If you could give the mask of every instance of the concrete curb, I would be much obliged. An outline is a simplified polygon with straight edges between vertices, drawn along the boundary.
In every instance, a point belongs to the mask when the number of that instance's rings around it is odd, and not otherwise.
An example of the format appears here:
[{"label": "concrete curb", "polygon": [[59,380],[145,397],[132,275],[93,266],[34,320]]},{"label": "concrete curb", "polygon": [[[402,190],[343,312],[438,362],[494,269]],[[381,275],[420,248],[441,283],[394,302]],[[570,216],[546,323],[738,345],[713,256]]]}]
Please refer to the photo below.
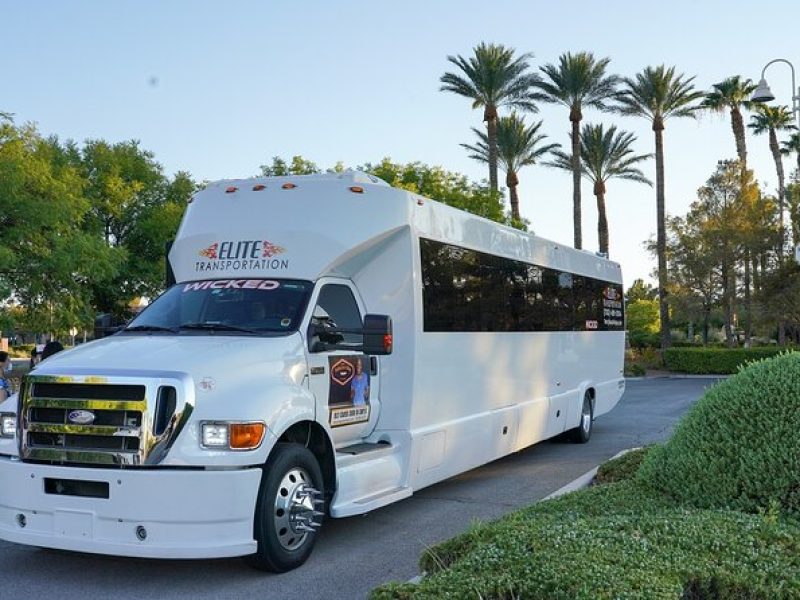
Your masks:
[{"label": "concrete curb", "polygon": [[[554,499],[566,494],[588,487],[592,482],[596,475],[600,464],[572,481],[537,502],[542,502]],[[604,462],[608,462],[624,455],[632,451],[640,449],[640,447],[633,447],[619,452]],[[427,573],[422,573],[406,581],[415,585],[420,583]]]},{"label": "concrete curb", "polygon": [[639,381],[663,379],[726,379],[732,376],[731,375],[723,374],[669,374],[671,375],[651,376],[625,377],[625,381]]}]

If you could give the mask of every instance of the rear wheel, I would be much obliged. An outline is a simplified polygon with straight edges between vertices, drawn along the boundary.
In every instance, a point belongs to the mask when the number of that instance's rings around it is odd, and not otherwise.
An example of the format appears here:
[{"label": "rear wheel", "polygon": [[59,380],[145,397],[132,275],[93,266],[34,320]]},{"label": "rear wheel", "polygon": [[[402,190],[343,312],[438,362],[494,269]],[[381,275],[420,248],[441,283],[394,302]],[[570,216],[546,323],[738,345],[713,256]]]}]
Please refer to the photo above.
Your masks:
[{"label": "rear wheel", "polygon": [[255,515],[254,535],[258,545],[257,552],[245,559],[255,568],[266,571],[281,572],[293,569],[304,563],[312,551],[323,516],[324,498],[323,480],[320,468],[312,452],[303,446],[279,442],[264,468]]},{"label": "rear wheel", "polygon": [[587,443],[591,437],[593,425],[593,408],[591,394],[587,391],[584,395],[580,417],[578,426],[569,432],[571,440],[576,443]]}]

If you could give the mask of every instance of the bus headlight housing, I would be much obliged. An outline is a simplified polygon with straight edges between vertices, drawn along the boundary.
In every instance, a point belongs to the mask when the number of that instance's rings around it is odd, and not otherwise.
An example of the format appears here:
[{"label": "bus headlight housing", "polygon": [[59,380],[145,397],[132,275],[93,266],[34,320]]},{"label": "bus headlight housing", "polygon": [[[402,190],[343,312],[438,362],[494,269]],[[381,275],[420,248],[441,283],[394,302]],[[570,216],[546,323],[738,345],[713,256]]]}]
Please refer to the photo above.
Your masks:
[{"label": "bus headlight housing", "polygon": [[0,437],[9,438],[15,437],[17,425],[17,418],[15,413],[0,413]]},{"label": "bus headlight housing", "polygon": [[225,421],[201,422],[201,447],[208,449],[233,450],[249,450],[258,448],[262,443],[266,429],[264,422],[226,422]]}]

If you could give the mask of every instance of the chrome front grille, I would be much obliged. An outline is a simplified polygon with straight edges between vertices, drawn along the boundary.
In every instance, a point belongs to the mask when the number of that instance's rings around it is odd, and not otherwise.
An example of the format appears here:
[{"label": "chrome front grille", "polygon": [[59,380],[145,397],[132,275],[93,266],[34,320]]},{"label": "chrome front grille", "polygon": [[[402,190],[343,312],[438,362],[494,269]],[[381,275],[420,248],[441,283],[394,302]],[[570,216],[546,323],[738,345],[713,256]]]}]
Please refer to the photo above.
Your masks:
[{"label": "chrome front grille", "polygon": [[[20,454],[23,460],[54,462],[64,464],[95,464],[125,466],[153,465],[161,461],[191,413],[192,405],[186,401],[180,402],[175,383],[160,379],[147,384],[108,383],[106,378],[94,377],[78,378],[31,375],[27,377],[20,395]],[[155,399],[148,402],[148,392]]]}]

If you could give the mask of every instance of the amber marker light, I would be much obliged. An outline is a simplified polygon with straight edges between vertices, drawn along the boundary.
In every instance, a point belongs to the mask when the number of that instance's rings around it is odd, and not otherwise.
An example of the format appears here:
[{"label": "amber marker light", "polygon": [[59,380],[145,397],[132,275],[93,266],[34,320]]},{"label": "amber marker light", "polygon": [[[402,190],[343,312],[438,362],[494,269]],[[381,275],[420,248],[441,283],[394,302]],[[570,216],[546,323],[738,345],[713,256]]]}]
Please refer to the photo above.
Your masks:
[{"label": "amber marker light", "polygon": [[232,423],[229,427],[229,445],[231,449],[253,449],[259,447],[263,439],[265,431],[265,425],[262,423]]},{"label": "amber marker light", "polygon": [[364,193],[364,191],[363,187],[357,186],[352,186],[348,188],[351,192],[360,194]]},{"label": "amber marker light", "polygon": [[288,190],[289,189],[293,189],[297,187],[295,184],[289,182],[282,184],[282,189]]},{"label": "amber marker light", "polygon": [[266,187],[266,186],[262,184],[258,184],[253,186],[252,191],[261,191],[267,188]]},{"label": "amber marker light", "polygon": [[237,191],[238,189],[238,187],[232,186],[228,187],[227,187],[225,191],[227,193],[233,193]]}]

